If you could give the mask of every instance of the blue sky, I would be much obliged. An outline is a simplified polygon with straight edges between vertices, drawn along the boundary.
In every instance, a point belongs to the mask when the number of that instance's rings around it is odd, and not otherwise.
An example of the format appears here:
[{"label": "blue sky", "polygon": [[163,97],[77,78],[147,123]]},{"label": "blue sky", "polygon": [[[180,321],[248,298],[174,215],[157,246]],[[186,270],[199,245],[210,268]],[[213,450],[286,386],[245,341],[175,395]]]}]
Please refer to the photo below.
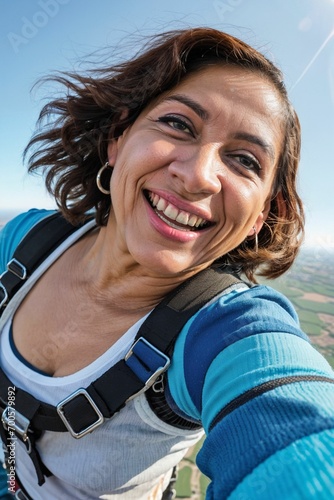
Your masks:
[{"label": "blue sky", "polygon": [[79,69],[78,62],[97,50],[113,46],[133,34],[145,35],[176,28],[205,25],[226,31],[243,39],[263,52],[278,64],[283,71],[291,99],[300,117],[303,134],[303,144],[299,183],[301,195],[305,203],[307,219],[307,243],[334,249],[334,157],[331,151],[334,135],[334,0],[208,0],[125,0],[121,2],[112,0],[13,0],[2,3],[0,25],[1,86],[0,99],[1,108],[0,119],[0,224],[10,211],[18,212],[33,207],[53,207],[53,202],[46,194],[41,177],[28,175],[22,161],[22,152],[34,129],[35,122],[43,101],[43,92],[30,90],[37,79],[55,70]]}]

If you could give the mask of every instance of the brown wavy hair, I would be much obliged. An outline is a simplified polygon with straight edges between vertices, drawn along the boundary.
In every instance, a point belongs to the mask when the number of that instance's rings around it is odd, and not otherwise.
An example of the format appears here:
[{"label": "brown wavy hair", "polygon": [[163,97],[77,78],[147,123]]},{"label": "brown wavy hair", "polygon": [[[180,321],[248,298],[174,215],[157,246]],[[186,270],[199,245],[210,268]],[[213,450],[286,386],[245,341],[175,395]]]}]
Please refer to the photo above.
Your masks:
[{"label": "brown wavy hair", "polygon": [[283,126],[285,133],[275,179],[269,216],[260,232],[257,252],[253,240],[247,240],[221,259],[221,262],[236,265],[251,280],[255,281],[254,272],[269,278],[275,278],[282,274],[292,265],[301,243],[304,229],[304,217],[302,203],[296,191],[296,177],[300,154],[300,127],[298,118],[288,98],[281,71],[263,55],[242,41],[226,33],[210,28],[194,28],[167,32],[151,37],[138,53],[129,60],[82,74],[71,72],[57,74],[45,79],[54,81],[65,89],[64,95],[52,100],[43,107],[38,120],[39,128],[26,147],[24,154],[29,156],[28,165],[29,172],[43,169],[47,189],[53,195],[60,210],[69,221],[76,224],[85,219],[87,212],[94,209],[98,226],[106,224],[111,205],[110,197],[101,193],[96,186],[96,175],[102,164],[106,162],[108,141],[120,135],[138,116],[149,103],[162,93],[177,85],[186,76],[211,64],[235,65],[259,74],[272,84],[281,97]]}]

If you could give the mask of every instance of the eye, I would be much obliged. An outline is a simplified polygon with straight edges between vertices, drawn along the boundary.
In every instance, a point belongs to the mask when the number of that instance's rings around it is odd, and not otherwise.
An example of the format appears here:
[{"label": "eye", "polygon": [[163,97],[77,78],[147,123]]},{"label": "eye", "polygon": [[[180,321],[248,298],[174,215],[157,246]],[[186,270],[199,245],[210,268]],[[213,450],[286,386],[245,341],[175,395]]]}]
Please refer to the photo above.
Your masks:
[{"label": "eye", "polygon": [[191,126],[187,121],[179,116],[175,115],[166,115],[158,118],[158,122],[166,123],[169,127],[178,132],[184,132],[194,137],[195,135]]},{"label": "eye", "polygon": [[242,154],[236,153],[238,154],[230,154],[229,157],[236,161],[239,167],[245,169],[249,171],[253,171],[259,174],[262,169],[260,164],[256,158],[255,158],[251,155],[246,154]]}]

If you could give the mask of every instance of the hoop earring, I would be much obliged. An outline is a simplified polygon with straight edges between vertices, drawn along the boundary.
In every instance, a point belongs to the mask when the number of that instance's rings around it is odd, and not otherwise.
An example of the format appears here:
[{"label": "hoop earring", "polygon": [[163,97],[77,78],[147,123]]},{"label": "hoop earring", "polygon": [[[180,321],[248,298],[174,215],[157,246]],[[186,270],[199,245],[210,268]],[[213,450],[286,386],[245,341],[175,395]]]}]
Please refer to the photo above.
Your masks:
[{"label": "hoop earring", "polygon": [[258,235],[256,229],[255,225],[254,227],[253,225],[254,235],[254,241],[255,239],[254,245],[254,249],[257,254],[258,252]]},{"label": "hoop earring", "polygon": [[108,160],[99,170],[96,177],[96,183],[98,188],[102,193],[107,195],[110,194],[110,190],[105,189],[102,185],[101,182],[101,177],[104,171],[109,168],[112,170],[112,167],[110,166]]}]

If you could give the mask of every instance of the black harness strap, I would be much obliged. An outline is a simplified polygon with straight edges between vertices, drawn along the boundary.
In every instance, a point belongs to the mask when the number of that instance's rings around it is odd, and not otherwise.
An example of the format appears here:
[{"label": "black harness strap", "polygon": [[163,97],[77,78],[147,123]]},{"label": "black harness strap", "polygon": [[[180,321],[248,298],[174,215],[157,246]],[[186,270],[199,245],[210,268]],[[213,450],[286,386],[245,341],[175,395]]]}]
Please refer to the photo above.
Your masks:
[{"label": "black harness strap", "polygon": [[[151,313],[138,331],[135,341],[127,355],[86,388],[81,388],[60,402],[56,407],[39,401],[27,392],[16,388],[16,419],[18,426],[15,430],[19,438],[31,449],[35,450],[34,443],[44,430],[63,432],[68,430],[74,438],[80,438],[100,426],[106,418],[110,418],[124,407],[127,402],[148,389],[156,380],[168,368],[176,339],[184,325],[201,307],[228,288],[241,282],[238,276],[224,272],[218,268],[211,267],[199,273],[183,283],[169,294]],[[0,279],[7,298],[3,306],[7,304],[26,279],[51,252],[76,229],[67,223],[60,215],[56,214],[37,224],[20,244],[8,266],[8,270]],[[7,402],[8,386],[14,386],[0,368],[0,403],[4,428],[8,430],[8,409]],[[38,476],[39,484],[43,484],[45,472],[41,463],[39,468],[34,461]],[[42,249],[40,241],[44,241]]]}]

